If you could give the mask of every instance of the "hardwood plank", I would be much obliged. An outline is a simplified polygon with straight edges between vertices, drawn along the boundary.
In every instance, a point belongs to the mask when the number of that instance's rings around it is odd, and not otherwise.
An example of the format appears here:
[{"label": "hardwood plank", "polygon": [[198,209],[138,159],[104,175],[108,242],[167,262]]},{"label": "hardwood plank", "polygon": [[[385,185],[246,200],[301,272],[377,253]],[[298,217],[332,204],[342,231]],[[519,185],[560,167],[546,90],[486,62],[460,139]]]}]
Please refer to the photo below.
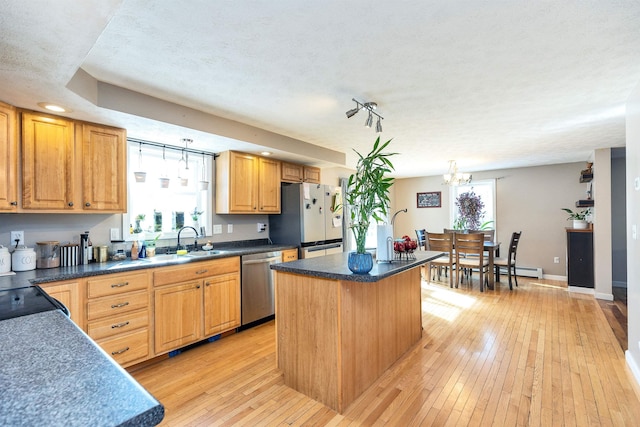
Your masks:
[{"label": "hardwood plank", "polygon": [[480,294],[477,279],[459,289],[450,289],[447,282],[422,285],[423,332],[419,342],[393,365],[340,415],[322,404],[286,386],[276,364],[275,327],[273,321],[145,366],[131,368],[132,375],[166,406],[166,414],[161,426],[263,425],[268,426],[312,425],[343,426],[378,425],[400,426],[441,425],[479,426],[492,425],[541,426],[554,425],[635,425],[640,418],[640,402],[615,333],[601,304],[590,296],[570,293],[558,282],[519,277],[519,287],[511,291],[502,287]]}]

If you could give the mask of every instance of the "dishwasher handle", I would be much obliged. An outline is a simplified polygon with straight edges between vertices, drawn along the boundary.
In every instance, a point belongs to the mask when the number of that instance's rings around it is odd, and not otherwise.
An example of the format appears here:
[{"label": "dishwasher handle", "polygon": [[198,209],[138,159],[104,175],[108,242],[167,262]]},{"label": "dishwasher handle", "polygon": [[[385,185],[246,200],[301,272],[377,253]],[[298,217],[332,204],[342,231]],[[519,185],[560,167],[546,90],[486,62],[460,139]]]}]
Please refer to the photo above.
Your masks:
[{"label": "dishwasher handle", "polygon": [[272,263],[281,261],[281,256],[277,257],[264,258],[255,260],[243,260],[242,263],[244,265],[261,264],[268,263]]}]

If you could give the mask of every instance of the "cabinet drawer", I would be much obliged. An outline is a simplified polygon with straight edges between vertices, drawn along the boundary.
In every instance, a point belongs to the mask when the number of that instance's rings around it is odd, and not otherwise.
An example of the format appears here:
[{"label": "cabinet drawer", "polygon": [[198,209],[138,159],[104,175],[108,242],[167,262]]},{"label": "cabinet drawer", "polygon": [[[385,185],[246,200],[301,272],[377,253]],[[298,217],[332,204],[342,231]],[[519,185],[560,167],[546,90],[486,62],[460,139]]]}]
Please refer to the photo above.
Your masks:
[{"label": "cabinet drawer", "polygon": [[87,305],[87,319],[90,321],[107,316],[131,311],[146,308],[148,307],[148,291],[138,291],[108,298],[94,300],[90,300]]},{"label": "cabinet drawer", "polygon": [[149,311],[147,310],[135,311],[137,312],[124,313],[120,315],[113,316],[103,319],[89,322],[87,326],[87,332],[89,336],[95,340],[101,339],[119,334],[126,333],[133,330],[149,326]]},{"label": "cabinet drawer", "polygon": [[123,274],[112,274],[98,278],[92,278],[87,280],[87,298],[93,298],[107,296],[131,291],[147,289],[148,283],[148,277],[147,272],[133,272],[135,273]]},{"label": "cabinet drawer", "polygon": [[231,257],[208,261],[191,263],[184,265],[173,267],[158,268],[153,273],[154,277],[153,281],[155,286],[159,286],[183,282],[191,280],[195,280],[207,277],[236,272],[240,272],[240,257]]},{"label": "cabinet drawer", "polygon": [[149,356],[149,350],[148,329],[144,329],[126,335],[97,341],[100,346],[121,365],[126,365],[126,364]]},{"label": "cabinet drawer", "polygon": [[286,250],[282,251],[282,262],[287,262],[291,261],[298,260],[298,251],[297,249],[293,249],[291,250]]}]

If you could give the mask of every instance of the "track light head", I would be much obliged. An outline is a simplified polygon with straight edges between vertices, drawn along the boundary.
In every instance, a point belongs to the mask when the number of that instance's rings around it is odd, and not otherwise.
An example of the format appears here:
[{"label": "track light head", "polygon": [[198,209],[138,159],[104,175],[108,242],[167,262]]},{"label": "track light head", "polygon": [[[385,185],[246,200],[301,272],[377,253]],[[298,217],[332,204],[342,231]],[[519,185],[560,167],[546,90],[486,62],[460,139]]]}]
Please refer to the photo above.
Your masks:
[{"label": "track light head", "polygon": [[357,107],[347,111],[346,114],[347,118],[350,118],[355,115],[355,114],[359,112],[360,108],[361,107]]},{"label": "track light head", "polygon": [[372,124],[373,118],[371,111],[370,111],[367,119],[365,123],[365,127],[370,128],[371,128]]},{"label": "track light head", "polygon": [[376,131],[377,133],[381,133],[382,132],[381,119],[379,116],[376,125]]}]

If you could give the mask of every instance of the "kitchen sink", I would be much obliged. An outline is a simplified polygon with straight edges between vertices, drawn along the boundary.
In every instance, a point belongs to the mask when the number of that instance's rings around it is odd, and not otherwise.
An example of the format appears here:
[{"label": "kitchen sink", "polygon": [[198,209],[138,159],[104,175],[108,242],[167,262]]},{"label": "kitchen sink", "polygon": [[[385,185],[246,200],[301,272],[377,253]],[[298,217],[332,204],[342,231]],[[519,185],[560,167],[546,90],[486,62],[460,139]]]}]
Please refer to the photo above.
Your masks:
[{"label": "kitchen sink", "polygon": [[210,256],[224,253],[226,251],[214,250],[210,250],[206,251],[196,251],[188,253],[186,256],[197,257],[199,257]]}]

